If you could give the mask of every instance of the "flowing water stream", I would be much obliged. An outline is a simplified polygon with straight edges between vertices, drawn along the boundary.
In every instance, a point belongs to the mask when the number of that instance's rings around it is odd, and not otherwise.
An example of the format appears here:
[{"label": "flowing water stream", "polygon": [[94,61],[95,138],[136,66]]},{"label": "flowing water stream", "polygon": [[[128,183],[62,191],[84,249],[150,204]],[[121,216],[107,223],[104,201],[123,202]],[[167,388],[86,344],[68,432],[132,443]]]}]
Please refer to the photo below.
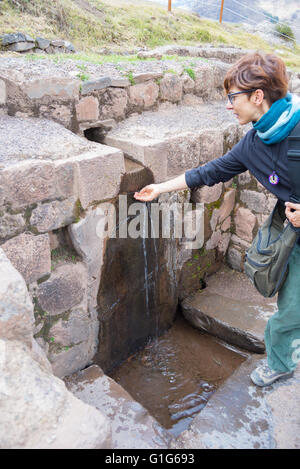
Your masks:
[{"label": "flowing water stream", "polygon": [[216,390],[246,358],[245,354],[229,346],[209,335],[200,332],[188,324],[179,314],[174,324],[167,333],[149,343],[143,350],[130,357],[122,364],[111,372],[110,376],[124,388],[132,397],[143,405],[149,412],[156,419],[176,437],[188,427],[194,416],[202,410],[211,396]]}]

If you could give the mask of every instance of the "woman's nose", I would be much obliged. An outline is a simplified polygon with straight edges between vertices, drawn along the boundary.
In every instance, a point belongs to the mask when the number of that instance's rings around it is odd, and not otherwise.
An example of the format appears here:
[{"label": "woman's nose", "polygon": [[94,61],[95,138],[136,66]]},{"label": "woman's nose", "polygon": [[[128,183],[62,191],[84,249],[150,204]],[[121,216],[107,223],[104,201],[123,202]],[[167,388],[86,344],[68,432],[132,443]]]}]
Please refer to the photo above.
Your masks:
[{"label": "woman's nose", "polygon": [[233,108],[233,106],[230,102],[228,98],[226,106],[227,111],[228,110],[232,110]]}]

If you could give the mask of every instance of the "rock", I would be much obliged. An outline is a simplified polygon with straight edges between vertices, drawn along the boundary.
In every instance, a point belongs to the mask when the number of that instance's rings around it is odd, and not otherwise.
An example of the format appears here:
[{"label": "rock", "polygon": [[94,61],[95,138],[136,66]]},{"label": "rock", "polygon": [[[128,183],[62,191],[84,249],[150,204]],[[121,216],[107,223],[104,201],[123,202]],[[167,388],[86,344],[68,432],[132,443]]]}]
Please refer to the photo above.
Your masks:
[{"label": "rock", "polygon": [[24,233],[7,241],[1,246],[7,256],[16,269],[19,271],[24,278],[27,284],[31,283],[46,275],[50,274],[51,270],[50,245],[48,234],[44,234],[35,236],[30,233]]},{"label": "rock", "polygon": [[66,52],[69,53],[67,52],[75,53],[76,51],[74,45],[68,41],[64,41],[65,45]]},{"label": "rock", "polygon": [[111,86],[111,78],[109,77],[103,77],[98,79],[85,81],[81,84],[81,95],[86,95],[93,92],[94,91],[100,90],[108,87]]},{"label": "rock", "polygon": [[25,41],[25,37],[24,34],[20,33],[12,33],[8,34],[4,34],[1,39],[1,42],[3,46],[10,44],[12,44],[19,41]]},{"label": "rock", "polygon": [[183,84],[182,79],[173,74],[168,74],[168,72],[160,82],[160,96],[162,100],[167,100],[172,102],[176,102],[181,101],[183,93]]},{"label": "rock", "polygon": [[264,332],[268,318],[276,311],[276,298],[263,298],[256,290],[246,275],[232,270],[227,267],[223,267],[216,273],[206,279],[206,288],[185,299],[182,303],[182,310],[185,317],[196,327],[211,334],[216,336],[229,343],[253,352],[260,353],[264,351]]},{"label": "rock", "polygon": [[3,185],[6,203],[10,204],[15,209],[25,208],[26,206],[54,198],[55,194],[54,173],[54,169],[52,163],[41,161],[32,161],[27,161],[21,162],[17,165],[9,166],[2,171]]},{"label": "rock", "polygon": [[[54,162],[55,180],[55,189],[57,198],[65,199],[66,198],[72,200],[74,195],[78,195],[77,191],[77,187],[76,174],[75,176],[76,169],[74,161],[70,161],[66,160],[59,160]],[[66,200],[64,203],[69,204]],[[74,151],[76,151],[75,146],[74,147]]]},{"label": "rock", "polygon": [[37,37],[36,39],[36,43],[38,47],[39,48],[43,50],[48,48],[50,45],[50,40],[42,38],[43,37]]},{"label": "rock", "polygon": [[195,86],[194,90],[197,95],[204,97],[208,97],[213,87],[214,77],[214,75],[212,67],[208,64],[202,64],[196,68],[195,71]]},{"label": "rock", "polygon": [[0,79],[0,105],[2,105],[6,104],[6,86],[5,81]]},{"label": "rock", "polygon": [[219,230],[213,232],[211,238],[206,242],[206,246],[205,246],[207,250],[215,249],[218,245],[221,240],[221,231]]},{"label": "rock", "polygon": [[200,97],[196,96],[192,94],[186,94],[183,96],[182,103],[183,105],[188,106],[195,106],[200,105],[203,103],[203,99]]},{"label": "rock", "polygon": [[65,264],[58,267],[51,275],[49,279],[38,286],[37,293],[37,297],[40,307],[50,315],[56,315],[69,310],[82,302],[86,293],[87,283],[86,272],[84,266],[80,263],[75,264]]},{"label": "rock", "polygon": [[0,447],[4,449],[74,449],[111,448],[111,431],[109,422],[98,410],[80,401],[69,392],[62,381],[55,377],[33,359],[29,349],[19,341],[6,341],[0,340],[1,355],[0,364],[1,409]]},{"label": "rock", "polygon": [[195,87],[195,83],[193,79],[186,73],[182,76],[183,87],[183,91],[186,93],[192,93]]},{"label": "rock", "polygon": [[237,236],[238,236],[247,241],[251,242],[253,238],[253,231],[256,224],[256,216],[248,209],[242,208],[244,207],[239,207],[236,213],[234,221],[235,221],[236,232]]},{"label": "rock", "polygon": [[222,223],[231,213],[234,207],[235,201],[236,190],[234,189],[229,189],[226,193],[225,191],[223,202],[220,208],[219,215],[219,223]]},{"label": "rock", "polygon": [[0,247],[0,276],[1,280],[0,285],[0,339],[13,340],[18,340],[26,344],[31,347],[33,335],[32,336],[34,322],[33,307],[24,279],[11,263],[3,250]]},{"label": "rock", "polygon": [[300,78],[293,78],[291,81],[291,86],[290,84],[291,90],[291,92],[299,94],[300,92]]},{"label": "rock", "polygon": [[90,204],[112,198],[118,194],[122,175],[125,173],[125,166],[123,153],[115,148],[95,143],[94,150],[73,158],[77,168],[77,175],[79,183],[79,198],[83,209],[86,209]]},{"label": "rock", "polygon": [[125,88],[129,87],[131,84],[128,78],[113,78],[112,76],[110,86],[112,87],[116,87]]},{"label": "rock", "polygon": [[48,119],[52,119],[61,124],[68,129],[72,129],[72,113],[70,108],[71,107],[60,104],[54,104],[50,106],[42,105],[40,107],[40,117],[44,117]]},{"label": "rock", "polygon": [[231,218],[229,215],[224,221],[221,226],[221,230],[224,231],[228,231],[230,229],[231,223]]},{"label": "rock", "polygon": [[76,115],[79,122],[86,121],[90,121],[98,119],[99,115],[99,104],[97,99],[93,96],[88,96],[86,97],[81,99],[77,105],[76,106]]},{"label": "rock", "polygon": [[26,82],[23,85],[23,90],[25,94],[31,99],[45,99],[50,96],[58,101],[64,101],[67,99],[78,99],[79,95],[80,80],[71,80],[70,78],[54,77],[49,78],[37,79]]},{"label": "rock", "polygon": [[96,352],[95,348],[92,349],[88,341],[83,341],[83,342],[64,347],[59,344],[53,343],[53,347],[50,347],[48,354],[48,357],[52,367],[53,373],[56,377],[61,378],[61,379],[73,373],[85,368],[92,363],[92,358]]},{"label": "rock", "polygon": [[[167,158],[167,171],[168,177],[176,176],[182,174],[186,169],[190,169],[199,165],[200,144],[197,136],[190,134],[185,134],[187,135],[169,138],[165,143],[166,149],[164,156]],[[159,160],[159,155],[157,155],[157,160]]]},{"label": "rock", "polygon": [[49,334],[54,340],[55,344],[59,343],[59,345],[62,345],[67,348],[77,343],[87,342],[89,338],[89,322],[90,318],[86,308],[74,308],[71,312],[67,320],[65,320],[62,318],[57,321],[50,329]]},{"label": "rock", "polygon": [[4,34],[4,35],[2,38],[2,45],[7,45],[16,43],[21,42],[26,42],[26,41],[30,42],[34,42],[34,39],[30,36],[26,34],[20,33],[12,33],[8,34]]},{"label": "rock", "polygon": [[217,247],[222,256],[225,256],[226,253],[230,242],[231,237],[231,233],[222,233],[221,238],[219,242]]},{"label": "rock", "polygon": [[88,210],[84,218],[77,223],[71,224],[68,228],[71,239],[75,249],[82,258],[87,267],[88,277],[88,304],[90,310],[97,307],[97,295],[99,287],[101,271],[103,262],[105,233],[105,222],[109,215],[107,211],[113,209],[109,204],[100,204],[96,210]]},{"label": "rock", "polygon": [[156,102],[158,98],[159,94],[159,89],[158,85],[151,81],[149,82],[134,85],[129,88],[129,96],[131,105],[146,109],[152,107]]},{"label": "rock", "polygon": [[109,89],[100,91],[99,99],[100,119],[104,120],[107,119],[124,119],[126,115],[126,112],[129,100],[126,89],[116,88],[107,88]]},{"label": "rock", "polygon": [[93,406],[100,410],[110,420],[112,427],[112,447],[117,450],[130,448],[135,449],[145,449],[168,448],[170,443],[171,438],[167,431],[162,427],[158,423],[148,412],[145,408],[137,402],[118,384],[112,379],[104,374],[96,364],[88,368],[70,376],[65,379],[67,388],[74,393],[74,395],[84,402]]},{"label": "rock", "polygon": [[247,359],[234,373],[215,393],[210,399],[204,409],[196,416],[188,430],[182,433],[176,441],[176,448],[230,449],[299,449],[299,402],[297,398],[300,386],[299,370],[296,371],[294,378],[284,381],[278,381],[267,389],[259,388],[252,383],[249,376],[256,366],[261,365],[261,361],[257,355]]},{"label": "rock", "polygon": [[161,78],[163,75],[163,73],[147,72],[149,73],[134,74],[133,77],[134,84],[140,84],[149,81],[157,80]]},{"label": "rock", "polygon": [[13,214],[6,213],[1,217],[0,218],[0,242],[17,235],[21,233],[24,230],[25,226],[25,221],[21,214],[11,215]]},{"label": "rock", "polygon": [[41,233],[55,230],[59,228],[70,224],[75,221],[75,205],[76,199],[74,197],[61,202],[57,201],[42,204],[32,211],[32,214],[30,220],[30,224],[36,227],[39,232]]},{"label": "rock", "polygon": [[57,40],[52,40],[51,43],[52,46],[57,47],[64,47],[65,43],[65,41],[60,39],[55,39]]},{"label": "rock", "polygon": [[136,55],[141,59],[154,58],[159,60],[161,59],[163,54],[159,52],[155,51],[141,51]]},{"label": "rock", "polygon": [[218,223],[219,219],[220,210],[216,208],[216,209],[213,210],[210,221],[210,226],[213,232],[215,230]]},{"label": "rock", "polygon": [[233,269],[242,272],[243,270],[243,260],[244,256],[242,254],[240,250],[235,247],[231,246],[233,247],[229,247],[226,260],[227,260],[229,266]]},{"label": "rock", "polygon": [[246,204],[249,209],[252,210],[257,213],[263,213],[267,211],[267,199],[265,195],[266,194],[256,192],[251,190],[242,190],[240,194],[241,201]]},{"label": "rock", "polygon": [[18,42],[8,46],[8,50],[17,52],[21,52],[30,50],[35,48],[35,43],[33,42]]},{"label": "rock", "polygon": [[201,202],[208,204],[215,202],[221,197],[223,188],[223,183],[218,183],[220,184],[214,184],[216,185],[210,187],[208,186],[204,186],[198,189],[194,189],[192,192],[191,199],[194,203]]},{"label": "rock", "polygon": [[223,135],[223,131],[210,129],[208,130],[200,130],[200,163],[202,164],[223,155],[223,143],[224,139]]}]

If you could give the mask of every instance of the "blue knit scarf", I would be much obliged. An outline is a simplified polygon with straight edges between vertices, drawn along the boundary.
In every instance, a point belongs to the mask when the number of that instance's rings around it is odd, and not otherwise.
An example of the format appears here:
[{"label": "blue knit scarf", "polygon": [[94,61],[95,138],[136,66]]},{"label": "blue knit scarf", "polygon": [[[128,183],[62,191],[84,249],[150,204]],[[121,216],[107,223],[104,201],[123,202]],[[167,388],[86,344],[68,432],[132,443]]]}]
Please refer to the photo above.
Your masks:
[{"label": "blue knit scarf", "polygon": [[291,131],[300,120],[300,97],[294,94],[288,92],[285,97],[274,102],[270,108],[257,122],[252,125],[257,132],[257,134],[265,144],[270,145],[281,141],[288,137]]}]

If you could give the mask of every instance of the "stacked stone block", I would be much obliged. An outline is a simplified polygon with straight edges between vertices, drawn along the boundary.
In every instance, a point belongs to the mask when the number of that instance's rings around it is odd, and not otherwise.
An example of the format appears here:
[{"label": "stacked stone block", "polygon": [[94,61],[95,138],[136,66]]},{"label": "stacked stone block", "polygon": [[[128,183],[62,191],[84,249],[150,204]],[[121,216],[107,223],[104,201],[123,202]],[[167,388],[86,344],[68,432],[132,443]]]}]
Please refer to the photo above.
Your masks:
[{"label": "stacked stone block", "polygon": [[[105,201],[116,197],[125,168],[123,154],[119,150],[88,141],[75,135],[55,122],[39,119],[25,119],[2,116],[0,120],[1,135],[0,140],[1,152],[0,243],[1,247],[13,265],[24,278],[34,304],[35,320],[35,338],[48,355],[55,375],[61,377],[86,366],[95,354],[97,343],[96,297],[102,262],[103,240],[100,229],[96,230],[99,217],[95,217],[95,207],[105,207]],[[89,252],[95,253],[91,260],[84,255],[86,240],[91,241]],[[83,212],[85,218],[79,223]]]}]

